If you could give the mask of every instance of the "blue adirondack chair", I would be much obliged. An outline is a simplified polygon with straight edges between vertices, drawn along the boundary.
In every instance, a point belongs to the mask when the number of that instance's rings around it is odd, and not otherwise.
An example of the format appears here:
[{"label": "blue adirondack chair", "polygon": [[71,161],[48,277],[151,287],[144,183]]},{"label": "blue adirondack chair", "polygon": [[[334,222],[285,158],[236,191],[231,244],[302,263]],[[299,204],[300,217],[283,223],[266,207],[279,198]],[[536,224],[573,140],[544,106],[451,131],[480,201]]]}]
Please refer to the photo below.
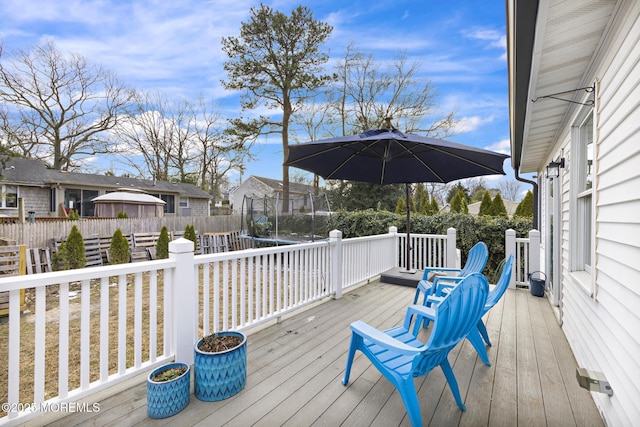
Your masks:
[{"label": "blue adirondack chair", "polygon": [[[360,320],[351,324],[352,336],[346,364],[345,375],[342,382],[345,386],[348,382],[355,353],[359,349],[397,389],[402,399],[413,426],[422,426],[420,408],[413,378],[427,375],[435,366],[440,366],[443,371],[456,402],[461,410],[467,410],[461,398],[456,378],[448,360],[449,351],[475,328],[486,302],[488,291],[488,283],[485,277],[480,274],[472,274],[464,279],[436,304],[431,306],[415,305],[409,306],[403,325],[382,332]],[[426,345],[410,332],[411,322],[415,316],[427,317],[435,323]]]},{"label": "blue adirondack chair", "polygon": [[[474,273],[481,273],[486,265],[489,255],[488,248],[484,242],[477,242],[470,250],[463,269],[432,267],[428,267],[424,270],[422,280],[418,283],[414,299],[413,304],[419,304],[420,295],[423,295],[422,305],[426,305],[428,296],[433,294],[435,287],[439,281],[449,280],[453,277],[464,277]],[[429,282],[428,277],[430,272],[441,272],[450,273],[452,276],[436,276]]]},{"label": "blue adirondack chair", "polygon": [[[501,274],[496,285],[489,293],[480,318],[477,323],[476,328],[473,328],[467,338],[471,343],[485,365],[490,366],[490,361],[486,350],[485,345],[491,346],[491,344],[486,327],[482,318],[501,299],[509,285],[512,272],[513,260],[513,255],[510,255],[505,261]],[[434,296],[430,297],[431,303],[436,302],[455,285],[451,285],[447,283],[443,283],[438,286]]]}]

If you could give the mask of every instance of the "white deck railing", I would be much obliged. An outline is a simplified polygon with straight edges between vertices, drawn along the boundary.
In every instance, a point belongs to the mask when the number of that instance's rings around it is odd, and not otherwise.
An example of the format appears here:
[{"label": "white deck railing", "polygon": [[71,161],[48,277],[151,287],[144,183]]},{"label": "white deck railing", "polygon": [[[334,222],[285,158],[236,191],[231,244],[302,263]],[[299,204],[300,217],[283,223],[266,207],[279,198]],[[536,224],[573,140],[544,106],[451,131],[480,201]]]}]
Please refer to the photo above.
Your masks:
[{"label": "white deck railing", "polygon": [[[388,234],[342,240],[340,231],[332,232],[329,241],[193,256],[193,243],[183,238],[170,242],[170,259],[13,277],[0,278],[0,292],[9,292],[9,320],[0,327],[0,372],[8,381],[0,425],[14,425],[83,398],[174,359],[192,363],[194,343],[198,337],[220,330],[249,328],[280,317],[301,307],[328,297],[340,298],[343,290],[376,277],[390,268],[402,266],[404,237],[393,226]],[[449,266],[455,261],[455,230],[450,229],[447,236],[412,235],[415,269],[428,265]],[[20,291],[24,289],[33,300],[34,313],[23,317],[20,305]],[[506,248],[513,246],[507,235]]]}]

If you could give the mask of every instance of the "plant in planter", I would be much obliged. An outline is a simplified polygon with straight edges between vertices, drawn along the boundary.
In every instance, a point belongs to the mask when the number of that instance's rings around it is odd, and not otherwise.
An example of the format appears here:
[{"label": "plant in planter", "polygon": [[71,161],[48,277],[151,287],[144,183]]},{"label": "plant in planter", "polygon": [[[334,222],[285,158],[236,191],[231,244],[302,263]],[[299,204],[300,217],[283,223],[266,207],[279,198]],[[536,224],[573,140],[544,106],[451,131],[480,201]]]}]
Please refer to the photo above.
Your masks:
[{"label": "plant in planter", "polygon": [[147,380],[147,413],[150,418],[166,418],[175,415],[186,407],[189,401],[190,393],[190,368],[188,364],[180,362],[176,362],[159,367],[150,373]]},{"label": "plant in planter", "polygon": [[198,399],[205,401],[219,401],[230,397],[238,393],[244,388],[246,381],[246,337],[242,332],[234,331],[225,331],[202,337],[194,346],[195,355],[194,359],[195,383],[195,394]]}]

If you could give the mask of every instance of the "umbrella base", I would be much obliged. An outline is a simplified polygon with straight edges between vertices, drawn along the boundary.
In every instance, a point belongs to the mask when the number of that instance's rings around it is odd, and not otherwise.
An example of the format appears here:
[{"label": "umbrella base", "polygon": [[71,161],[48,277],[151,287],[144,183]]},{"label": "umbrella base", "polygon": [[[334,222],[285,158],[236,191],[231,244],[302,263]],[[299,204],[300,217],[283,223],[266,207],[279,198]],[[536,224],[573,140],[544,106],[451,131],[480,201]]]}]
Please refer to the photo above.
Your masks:
[{"label": "umbrella base", "polygon": [[381,274],[380,281],[386,283],[400,285],[404,286],[417,287],[418,282],[422,279],[422,271],[412,270],[407,270],[403,268],[393,268],[386,271]]}]

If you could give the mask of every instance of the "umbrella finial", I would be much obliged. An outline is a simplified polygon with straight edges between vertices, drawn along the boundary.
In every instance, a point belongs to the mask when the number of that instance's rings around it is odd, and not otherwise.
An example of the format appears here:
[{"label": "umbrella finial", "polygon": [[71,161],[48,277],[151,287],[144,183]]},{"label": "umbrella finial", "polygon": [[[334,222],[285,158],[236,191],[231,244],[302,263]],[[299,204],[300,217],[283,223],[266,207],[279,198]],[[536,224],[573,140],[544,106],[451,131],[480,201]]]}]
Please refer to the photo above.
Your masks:
[{"label": "umbrella finial", "polygon": [[391,121],[393,120],[393,117],[387,117],[384,119],[386,123],[386,128],[390,130],[396,130],[396,128],[392,125]]}]

